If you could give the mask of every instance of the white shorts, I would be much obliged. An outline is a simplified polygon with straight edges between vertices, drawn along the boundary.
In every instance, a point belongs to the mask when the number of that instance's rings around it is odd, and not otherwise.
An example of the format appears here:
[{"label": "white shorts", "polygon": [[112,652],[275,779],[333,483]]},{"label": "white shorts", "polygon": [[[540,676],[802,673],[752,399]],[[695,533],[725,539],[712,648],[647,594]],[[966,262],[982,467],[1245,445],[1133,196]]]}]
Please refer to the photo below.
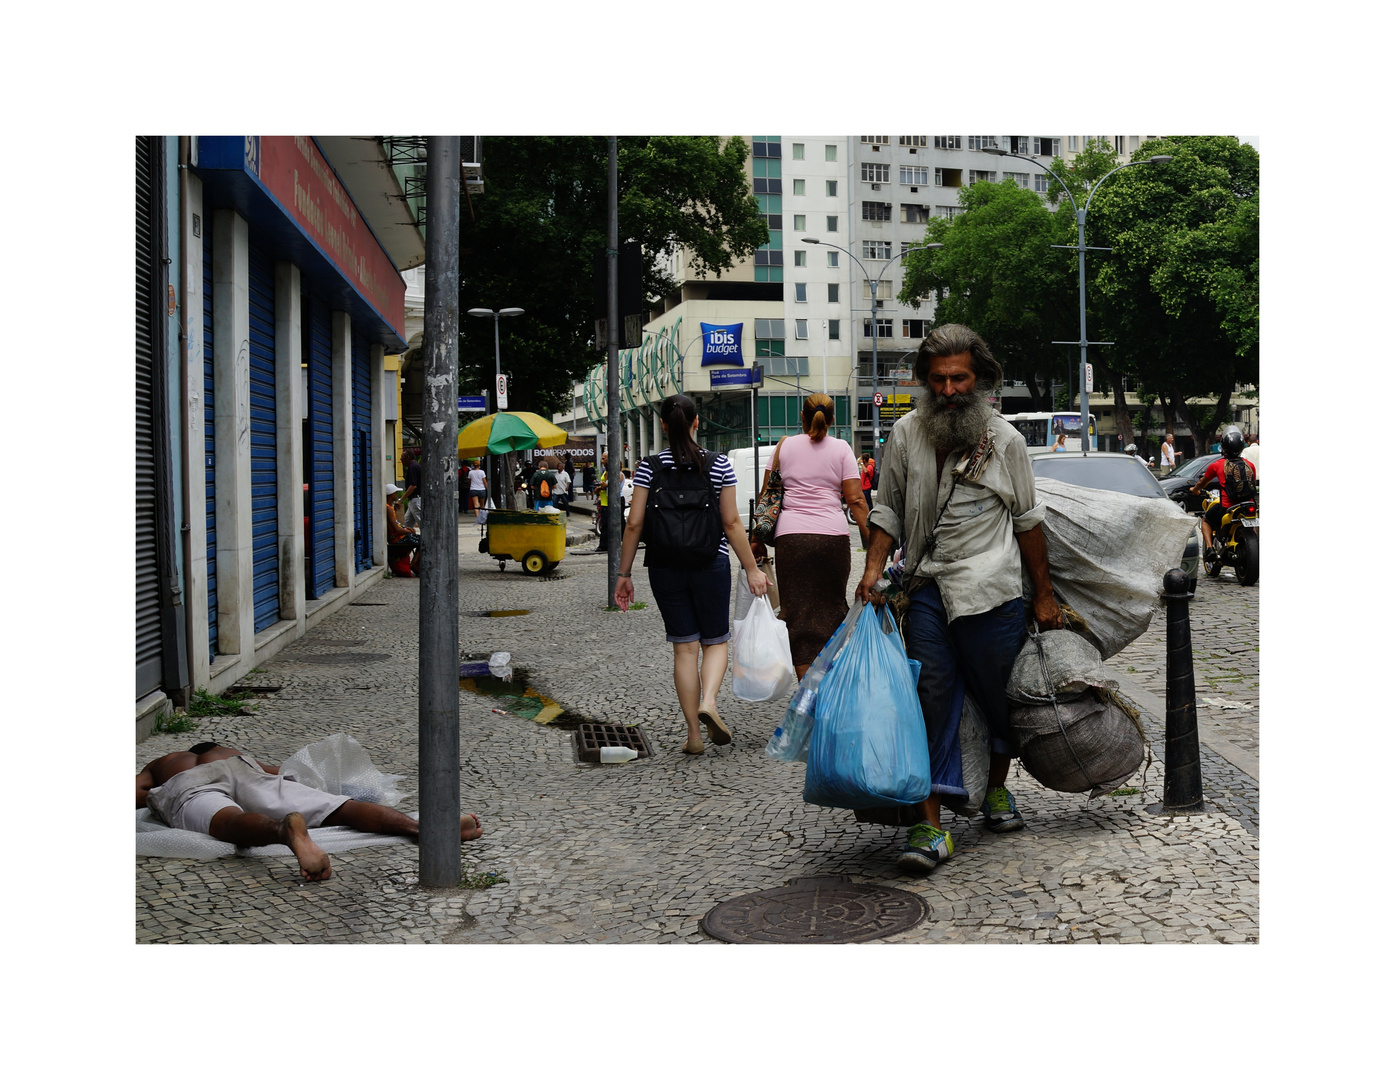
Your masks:
[{"label": "white shorts", "polygon": [[147,805],[155,816],[173,828],[209,834],[212,819],[221,810],[230,807],[247,812],[260,813],[278,821],[291,812],[301,812],[309,828],[317,827],[351,797],[344,795],[334,795],[265,771],[252,759],[244,755],[201,764],[177,774],[164,784],[148,791]]}]

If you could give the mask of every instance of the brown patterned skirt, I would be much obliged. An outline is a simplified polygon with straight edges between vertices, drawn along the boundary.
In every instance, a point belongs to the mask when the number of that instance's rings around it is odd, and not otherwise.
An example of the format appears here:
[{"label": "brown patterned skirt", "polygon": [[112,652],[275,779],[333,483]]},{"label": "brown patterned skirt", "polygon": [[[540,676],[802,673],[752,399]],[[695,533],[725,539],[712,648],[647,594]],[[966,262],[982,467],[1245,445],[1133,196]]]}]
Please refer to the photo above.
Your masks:
[{"label": "brown patterned skirt", "polygon": [[847,614],[846,590],[850,572],[850,539],[846,536],[795,533],[778,536],[775,560],[781,603],[780,618],[787,623],[793,662],[797,667],[811,664]]}]

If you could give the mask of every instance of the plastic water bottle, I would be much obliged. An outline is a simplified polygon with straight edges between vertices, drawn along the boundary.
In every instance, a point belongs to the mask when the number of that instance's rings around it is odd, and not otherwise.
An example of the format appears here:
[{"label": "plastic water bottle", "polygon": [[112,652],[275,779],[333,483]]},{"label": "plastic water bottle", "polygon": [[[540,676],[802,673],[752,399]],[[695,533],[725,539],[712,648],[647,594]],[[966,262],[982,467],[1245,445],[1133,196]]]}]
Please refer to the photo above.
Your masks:
[{"label": "plastic water bottle", "polygon": [[605,763],[620,763],[635,760],[638,756],[638,752],[631,748],[623,747],[605,746],[600,748],[600,762]]}]

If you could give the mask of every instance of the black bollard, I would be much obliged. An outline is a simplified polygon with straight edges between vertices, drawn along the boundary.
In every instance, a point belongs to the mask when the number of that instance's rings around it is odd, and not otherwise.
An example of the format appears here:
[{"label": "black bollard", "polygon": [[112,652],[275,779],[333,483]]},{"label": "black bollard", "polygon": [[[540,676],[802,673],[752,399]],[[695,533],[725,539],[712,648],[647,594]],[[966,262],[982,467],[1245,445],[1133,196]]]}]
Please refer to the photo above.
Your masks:
[{"label": "black bollard", "polygon": [[1163,801],[1148,808],[1152,813],[1174,815],[1206,812],[1202,790],[1193,662],[1188,606],[1191,597],[1186,576],[1181,569],[1171,569],[1165,575],[1163,581],[1167,609],[1165,761]]}]

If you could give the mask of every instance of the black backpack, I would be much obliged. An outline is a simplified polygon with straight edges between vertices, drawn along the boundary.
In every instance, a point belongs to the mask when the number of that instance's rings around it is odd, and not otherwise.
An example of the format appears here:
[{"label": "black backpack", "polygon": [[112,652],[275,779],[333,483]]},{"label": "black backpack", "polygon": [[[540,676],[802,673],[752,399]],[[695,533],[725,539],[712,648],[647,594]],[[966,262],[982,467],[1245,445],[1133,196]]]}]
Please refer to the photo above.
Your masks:
[{"label": "black backpack", "polygon": [[664,463],[658,454],[646,458],[651,470],[650,484],[644,512],[643,537],[646,550],[645,565],[695,569],[710,565],[718,553],[724,532],[721,521],[719,503],[710,481],[710,461],[706,452],[700,451],[700,463]]},{"label": "black backpack", "polygon": [[1226,459],[1222,469],[1226,494],[1231,506],[1257,499],[1257,488],[1253,466],[1242,458]]}]

